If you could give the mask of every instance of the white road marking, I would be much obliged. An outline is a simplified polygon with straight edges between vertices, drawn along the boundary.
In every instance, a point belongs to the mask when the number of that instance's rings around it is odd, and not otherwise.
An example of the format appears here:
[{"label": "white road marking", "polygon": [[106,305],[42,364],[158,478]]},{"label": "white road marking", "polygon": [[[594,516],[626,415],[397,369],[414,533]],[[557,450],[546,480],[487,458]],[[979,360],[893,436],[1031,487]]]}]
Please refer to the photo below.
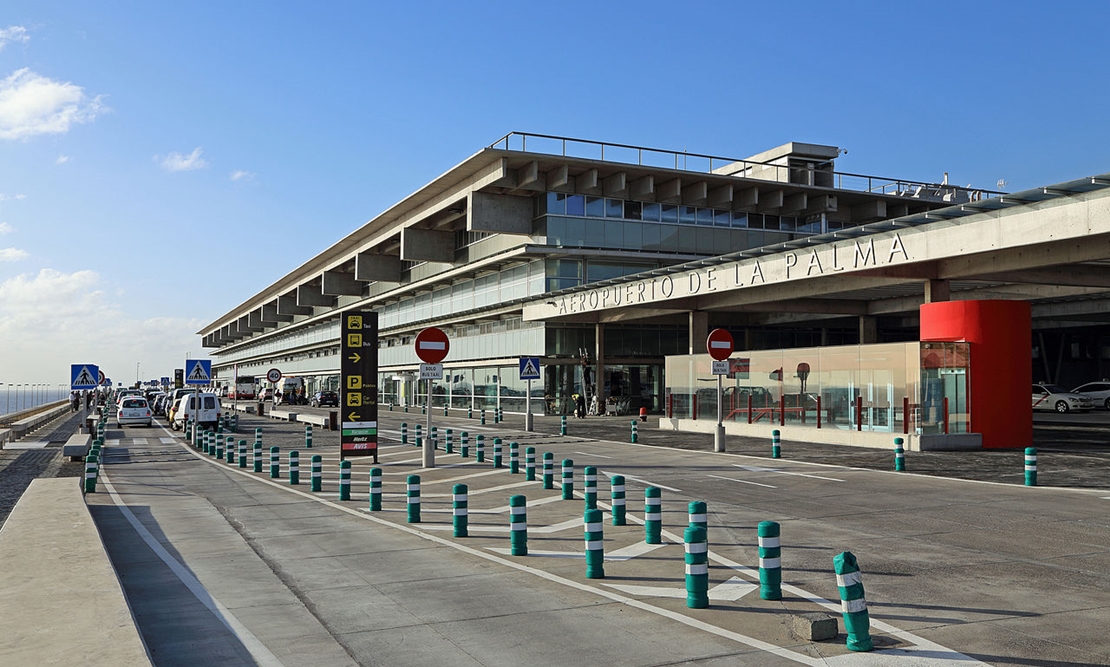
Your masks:
[{"label": "white road marking", "polygon": [[738,479],[734,478],[714,475],[708,475],[708,477],[718,479],[743,483],[774,489],[778,488],[772,485],[764,484],[747,480]]},{"label": "white road marking", "polygon": [[[742,580],[737,577],[733,577],[726,581],[708,590],[708,598],[711,600],[733,602],[747,594],[757,590],[759,586]],[[685,588],[612,584],[604,584],[610,587],[630,594],[647,597],[684,598],[688,595]]]},{"label": "white road marking", "polygon": [[768,468],[757,466],[748,466],[740,464],[732,464],[736,467],[753,472],[768,472],[789,475],[811,478],[820,479],[828,481],[843,482],[846,480],[834,478],[787,471],[775,468]]},{"label": "white road marking", "polygon": [[611,459],[615,457],[613,457],[596,454],[584,452],[577,451],[573,453],[584,456],[607,459]]},{"label": "white road marking", "polygon": [[638,481],[647,485],[677,493],[685,493],[679,489],[662,485],[657,483],[653,483],[648,480],[642,478],[625,475],[626,480]]}]

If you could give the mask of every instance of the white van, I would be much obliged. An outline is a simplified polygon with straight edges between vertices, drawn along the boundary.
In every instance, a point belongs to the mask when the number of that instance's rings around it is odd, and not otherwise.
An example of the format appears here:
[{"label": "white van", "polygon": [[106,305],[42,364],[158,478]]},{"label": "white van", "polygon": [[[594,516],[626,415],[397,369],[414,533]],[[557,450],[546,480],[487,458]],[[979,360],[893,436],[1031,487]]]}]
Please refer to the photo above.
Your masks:
[{"label": "white van", "polygon": [[[197,420],[203,428],[210,429],[216,428],[222,412],[221,401],[214,393],[199,393],[200,407]],[[186,420],[193,420],[192,415],[196,409],[197,397],[194,393],[181,396],[179,400],[179,407],[174,413],[171,428],[177,430],[182,428]]]}]

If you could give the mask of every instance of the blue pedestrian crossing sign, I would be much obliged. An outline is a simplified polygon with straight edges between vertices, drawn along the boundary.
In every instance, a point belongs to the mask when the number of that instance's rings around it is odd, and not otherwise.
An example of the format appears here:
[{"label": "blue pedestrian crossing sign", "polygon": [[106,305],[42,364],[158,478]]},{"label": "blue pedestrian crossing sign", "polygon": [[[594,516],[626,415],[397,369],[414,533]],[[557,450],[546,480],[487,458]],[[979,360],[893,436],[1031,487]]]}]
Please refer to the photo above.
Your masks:
[{"label": "blue pedestrian crossing sign", "polygon": [[98,386],[99,374],[99,369],[97,365],[89,364],[73,364],[71,367],[71,389],[94,389]]},{"label": "blue pedestrian crossing sign", "polygon": [[540,370],[539,357],[520,357],[519,362],[519,379],[526,380],[540,379]]},{"label": "blue pedestrian crossing sign", "polygon": [[211,383],[211,360],[195,359],[185,361],[185,377],[184,381],[186,385],[207,385]]}]

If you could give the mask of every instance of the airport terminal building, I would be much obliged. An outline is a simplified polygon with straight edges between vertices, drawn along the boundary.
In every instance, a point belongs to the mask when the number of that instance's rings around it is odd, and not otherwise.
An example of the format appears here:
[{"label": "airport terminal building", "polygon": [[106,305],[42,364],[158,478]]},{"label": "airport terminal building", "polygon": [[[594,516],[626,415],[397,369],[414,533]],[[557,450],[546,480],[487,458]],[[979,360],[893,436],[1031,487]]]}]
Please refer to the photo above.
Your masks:
[{"label": "airport terminal building", "polygon": [[218,381],[228,384],[234,374],[264,376],[268,368],[305,378],[309,391],[335,388],[339,381],[339,314],[351,308],[379,313],[379,403],[424,404],[428,383],[417,382],[413,337],[425,327],[441,327],[452,339],[443,379],[431,382],[431,404],[524,411],[525,384],[518,379],[518,356],[541,356],[543,378],[533,386],[533,412],[567,415],[571,394],[584,393],[599,412],[626,414],[645,409],[675,429],[697,429],[716,423],[716,380],[709,372],[704,340],[711,328],[728,328],[737,342],[724,405],[730,429],[803,428],[834,441],[874,444],[900,432],[919,444],[980,434],[982,446],[1021,446],[1032,426],[1025,390],[1032,378],[1063,381],[1102,378],[1110,351],[1106,322],[1110,280],[1110,176],[1093,177],[1015,194],[836,171],[839,148],[791,142],[743,160],[537,135],[513,133],[470,157],[200,330]]}]

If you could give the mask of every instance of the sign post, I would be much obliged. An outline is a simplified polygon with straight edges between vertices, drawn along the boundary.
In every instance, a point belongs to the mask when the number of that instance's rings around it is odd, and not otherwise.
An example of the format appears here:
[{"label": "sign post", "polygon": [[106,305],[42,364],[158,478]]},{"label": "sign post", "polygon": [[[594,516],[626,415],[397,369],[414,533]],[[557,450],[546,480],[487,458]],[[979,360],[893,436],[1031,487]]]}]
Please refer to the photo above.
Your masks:
[{"label": "sign post", "polygon": [[734,341],[732,336],[726,329],[718,328],[710,332],[707,338],[707,351],[713,360],[713,374],[717,376],[717,423],[714,438],[714,452],[725,452],[725,436],[723,422],[723,377],[728,374],[728,359],[734,350]]},{"label": "sign post", "polygon": [[519,357],[519,376],[521,380],[526,380],[525,430],[528,432],[533,432],[533,416],[531,410],[532,380],[540,378],[539,363],[539,357]]},{"label": "sign post", "polygon": [[184,384],[189,385],[195,385],[194,407],[192,415],[193,429],[193,441],[195,441],[201,409],[200,393],[201,387],[211,382],[211,360],[189,359],[185,361],[184,376]]},{"label": "sign post", "polygon": [[[341,460],[353,456],[374,456],[374,463],[378,463],[377,408],[378,314],[373,311],[346,311],[341,317],[341,382],[340,386]],[[272,368],[267,374],[267,380],[275,373],[280,381],[280,371]]]},{"label": "sign post", "polygon": [[450,343],[446,333],[436,327],[428,327],[419,332],[414,342],[415,350],[418,357],[425,362],[420,368],[420,378],[427,381],[426,413],[427,417],[427,433],[422,446],[422,468],[435,468],[435,463],[434,443],[431,437],[432,431],[432,379],[442,379],[443,368],[441,362],[448,354],[450,347]]}]

